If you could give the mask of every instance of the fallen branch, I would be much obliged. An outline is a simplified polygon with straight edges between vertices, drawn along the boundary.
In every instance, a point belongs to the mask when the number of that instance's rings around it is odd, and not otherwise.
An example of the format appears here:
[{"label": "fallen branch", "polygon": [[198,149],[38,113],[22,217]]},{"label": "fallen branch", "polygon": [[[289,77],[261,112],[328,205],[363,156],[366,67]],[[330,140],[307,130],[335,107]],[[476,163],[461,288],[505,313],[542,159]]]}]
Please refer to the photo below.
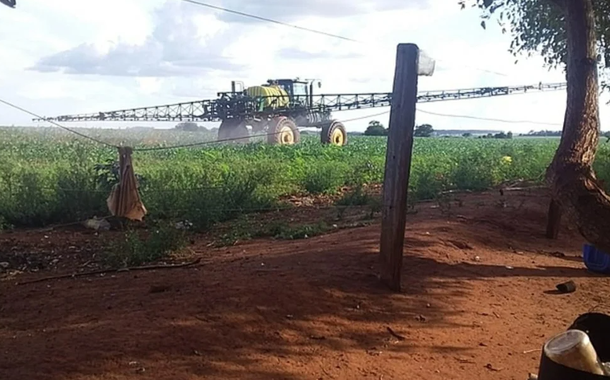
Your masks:
[{"label": "fallen branch", "polygon": [[392,329],[390,327],[386,327],[387,331],[393,336],[400,341],[404,341],[406,338],[403,336],[397,333]]},{"label": "fallen branch", "polygon": [[501,188],[500,191],[526,191],[531,190],[546,189],[549,187],[547,186],[539,185],[541,186],[537,186],[517,187],[513,187]]},{"label": "fallen branch", "polygon": [[102,274],[126,272],[133,271],[137,271],[161,269],[171,269],[188,267],[193,266],[201,262],[201,258],[198,258],[193,261],[181,264],[163,265],[155,265],[143,266],[129,267],[117,269],[108,269],[77,273],[61,275],[46,277],[24,282],[18,282],[17,285],[23,285],[47,281],[59,279],[75,278]]},{"label": "fallen branch", "polygon": [[449,189],[451,190],[447,190],[439,192],[440,195],[455,194],[470,193],[474,192],[472,190],[464,189]]}]

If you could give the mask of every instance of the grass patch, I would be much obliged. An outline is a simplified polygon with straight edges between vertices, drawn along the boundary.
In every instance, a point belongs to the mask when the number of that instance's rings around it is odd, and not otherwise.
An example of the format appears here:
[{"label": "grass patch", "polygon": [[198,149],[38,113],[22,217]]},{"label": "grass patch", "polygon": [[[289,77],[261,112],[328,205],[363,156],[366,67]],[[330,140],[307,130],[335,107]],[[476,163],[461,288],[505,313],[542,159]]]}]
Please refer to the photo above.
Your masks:
[{"label": "grass patch", "polygon": [[186,246],[187,241],[185,232],[176,228],[172,225],[166,224],[161,224],[146,231],[146,236],[142,237],[137,230],[131,229],[127,231],[122,239],[117,239],[110,242],[107,248],[104,252],[103,260],[106,265],[115,268],[121,268],[133,266],[138,266],[167,258],[173,253],[178,251]]},{"label": "grass patch", "polygon": [[[256,143],[243,145],[225,144],[211,144],[201,148],[186,148],[133,153],[134,169],[140,179],[142,200],[149,211],[149,218],[156,220],[189,220],[197,230],[206,230],[217,223],[276,208],[279,198],[299,194],[336,194],[341,187],[348,186],[356,189],[383,181],[386,138],[352,136],[349,146],[339,147],[320,144],[317,136],[304,136],[300,144],[292,146],[274,146]],[[113,149],[95,144],[54,128],[0,128],[0,161],[0,213],[3,225],[19,227],[43,227],[51,224],[76,222],[95,216],[108,216],[106,201],[110,186],[116,179],[117,152]],[[444,190],[483,190],[500,183],[521,180],[540,184],[560,140],[551,138],[516,138],[512,140],[415,138],[409,188],[409,201],[431,200]],[[86,134],[115,143],[123,143],[135,146],[166,146],[214,139],[213,135],[166,130],[136,132],[125,130],[83,130]],[[607,179],[610,166],[610,144],[600,143],[595,165],[601,179]],[[368,194],[355,190],[338,201],[337,206],[369,206]]]},{"label": "grass patch", "polygon": [[319,222],[312,224],[306,224],[289,226],[282,223],[277,223],[270,226],[263,233],[276,239],[283,240],[289,240],[306,239],[326,233],[333,228],[324,222]]}]

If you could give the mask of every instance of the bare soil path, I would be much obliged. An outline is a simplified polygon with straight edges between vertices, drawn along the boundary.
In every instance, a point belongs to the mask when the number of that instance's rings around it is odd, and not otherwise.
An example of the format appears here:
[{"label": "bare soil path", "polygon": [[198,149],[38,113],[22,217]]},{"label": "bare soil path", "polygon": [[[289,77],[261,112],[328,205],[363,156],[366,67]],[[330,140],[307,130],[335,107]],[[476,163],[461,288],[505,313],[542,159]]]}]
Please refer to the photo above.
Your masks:
[{"label": "bare soil path", "polygon": [[[430,203],[419,204],[417,214],[409,215],[406,236],[403,294],[392,294],[379,284],[376,274],[379,225],[341,230],[309,239],[289,241],[257,239],[226,248],[211,248],[207,237],[196,241],[191,250],[204,264],[194,268],[124,273],[19,285],[14,282],[86,267],[92,261],[101,237],[90,232],[75,230],[0,234],[0,261],[42,263],[39,273],[25,273],[0,280],[0,378],[7,380],[247,379],[527,379],[527,372],[536,372],[543,340],[566,328],[579,314],[592,310],[609,312],[610,278],[588,273],[580,257],[583,242],[578,233],[565,225],[557,242],[544,239],[545,215],[548,200],[542,191],[509,192],[503,197],[495,193],[459,196],[463,206],[453,206],[449,215]],[[554,292],[556,284],[572,279],[579,286],[575,293],[561,295]],[[317,213],[306,213],[313,222]]]}]

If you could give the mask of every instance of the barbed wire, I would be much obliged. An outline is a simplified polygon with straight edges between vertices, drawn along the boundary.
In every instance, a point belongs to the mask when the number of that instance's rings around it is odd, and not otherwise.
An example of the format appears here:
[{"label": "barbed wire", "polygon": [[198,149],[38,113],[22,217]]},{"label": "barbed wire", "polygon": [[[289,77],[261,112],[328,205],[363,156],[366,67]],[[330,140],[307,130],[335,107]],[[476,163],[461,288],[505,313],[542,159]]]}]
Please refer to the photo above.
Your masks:
[{"label": "barbed wire", "polygon": [[[268,137],[284,133],[281,131],[275,132],[268,132],[257,134],[249,134],[246,136],[202,141],[193,143],[181,144],[166,146],[133,148],[133,152],[146,152],[188,148],[209,145],[248,140],[251,138]],[[564,124],[558,123],[553,123],[528,120],[514,120],[498,118],[491,118],[468,115],[443,113],[424,110],[418,107],[416,112],[442,117],[460,118],[516,124],[532,124],[550,126],[561,126]],[[46,121],[62,129],[99,144],[117,149],[121,146],[119,146],[87,135],[64,126],[52,120],[48,120],[40,116],[33,112],[0,98],[0,102],[11,107]],[[349,119],[337,120],[339,122],[344,123],[367,119],[388,114],[392,111],[390,109],[382,112],[366,115]],[[309,128],[319,128],[319,126],[311,125],[313,126],[297,126],[297,130],[301,131]]]},{"label": "barbed wire", "polygon": [[[300,208],[332,209],[343,209],[357,207],[365,207],[368,205],[342,205],[331,202],[324,204],[302,205],[297,205],[283,201],[276,205],[252,207],[205,207],[171,208],[163,209],[156,213],[180,213],[204,211],[211,212],[242,212],[249,213],[264,212],[281,211],[292,210]],[[71,224],[75,222],[67,222]]]},{"label": "barbed wire", "polygon": [[[230,142],[242,140],[259,137],[267,137],[277,135],[283,133],[282,131],[277,131],[279,132],[267,133],[255,134],[242,137],[229,138],[205,141],[201,142],[185,144],[181,144],[172,146],[164,147],[136,148],[134,148],[134,152],[137,151],[142,152],[185,148],[199,146],[208,145],[217,143]],[[342,120],[336,120],[342,123],[360,120],[369,118],[377,116],[388,113],[390,111],[384,111],[384,112],[376,114],[359,117],[350,119]],[[301,131],[308,128],[313,128],[316,126],[297,126],[297,130]]]},{"label": "barbed wire", "polygon": [[[180,0],[182,1],[196,5],[213,9],[228,13],[235,14],[243,17],[250,18],[283,26],[297,29],[312,33],[323,35],[329,37],[360,44],[373,45],[372,43],[358,40],[351,38],[318,30],[304,27],[260,16],[245,12],[238,11],[194,0]],[[496,75],[507,77],[508,75],[500,72],[467,65],[461,65],[462,67],[471,69]],[[448,63],[447,61],[440,59],[435,59],[435,61]],[[373,44],[376,46],[379,44]]]},{"label": "barbed wire", "polygon": [[[352,208],[363,208],[371,205],[363,204],[338,204],[332,200],[327,203],[296,204],[288,199],[281,199],[268,206],[257,206],[235,207],[229,203],[229,207],[215,204],[211,207],[188,207],[182,208],[160,207],[156,214],[170,215],[196,212],[211,213],[217,212],[224,213],[248,213],[282,211],[303,208],[314,208],[320,210],[328,209],[345,210]],[[133,148],[134,152],[160,151],[209,145],[231,142],[260,137],[268,137],[283,133],[281,130],[277,132],[254,134],[241,137],[235,137],[168,146],[145,147]],[[247,17],[255,18],[261,21],[277,24],[352,42],[361,43],[365,42],[338,35],[286,23],[279,21],[228,9],[193,0],[182,0],[182,1]],[[78,136],[108,147],[119,148],[119,146],[85,134],[64,126],[57,122],[42,117],[26,109],[4,100],[0,99],[1,103],[40,119]],[[445,117],[463,118],[510,123],[526,123],[548,125],[561,125],[557,124],[522,120],[495,119],[466,115],[456,115],[439,113],[418,109],[418,112]],[[212,186],[177,189],[140,189],[142,193],[147,195],[227,189],[228,186],[216,185]],[[107,193],[107,190],[95,189],[69,189],[57,187],[47,189],[66,192],[83,193]],[[336,120],[343,123],[372,118],[378,116],[389,114],[391,110],[348,119]],[[504,76],[505,74],[484,69],[469,67],[477,70]],[[383,210],[390,206],[381,204],[375,207]],[[312,127],[304,126],[297,126],[299,131]],[[308,195],[316,197],[313,193]],[[437,58],[438,62],[444,61]],[[183,204],[189,204],[186,200]],[[80,222],[71,222],[75,224]]]},{"label": "barbed wire", "polygon": [[[283,133],[282,131],[269,133],[257,134],[247,136],[221,139],[204,141],[194,143],[182,144],[164,147],[134,148],[133,152],[140,152],[166,150],[176,149],[200,146],[226,142],[230,142],[244,140],[247,138],[262,137],[268,137]],[[103,140],[97,139],[64,126],[52,120],[49,120],[40,116],[33,112],[7,101],[0,99],[0,102],[33,116],[37,117],[72,133],[100,144],[117,149],[121,146],[112,144]],[[388,113],[390,111],[385,111],[380,113],[338,121],[343,123],[348,122],[355,121],[377,116]],[[313,128],[306,126],[298,127],[299,131],[308,128]]]},{"label": "barbed wire", "polygon": [[[491,121],[507,123],[524,124],[535,124],[551,126],[562,126],[563,124],[559,123],[555,123],[543,122],[528,120],[514,120],[497,118],[493,118],[481,117],[469,115],[453,114],[441,113],[424,110],[417,108],[417,112],[443,117],[464,118],[485,121]],[[366,117],[351,119],[343,120],[343,122],[352,121],[367,118],[379,116],[391,113],[389,110],[383,112],[371,115],[367,115]]]},{"label": "barbed wire", "polygon": [[561,126],[564,124],[558,123],[552,123],[535,121],[527,120],[512,120],[496,118],[492,118],[480,117],[468,115],[452,114],[440,113],[429,111],[423,110],[417,107],[417,112],[443,117],[462,118],[477,120],[486,121],[490,121],[506,123],[521,124],[534,124],[552,126]]},{"label": "barbed wire", "polygon": [[[195,206],[173,207],[163,207],[152,214],[154,219],[161,220],[168,222],[184,221],[197,222],[197,217],[189,221],[188,214],[210,215],[210,217],[201,217],[205,224],[215,225],[224,222],[236,222],[235,213],[239,217],[247,216],[252,214],[279,213],[287,211],[297,211],[300,209],[314,209],[320,211],[336,211],[343,214],[349,210],[367,211],[368,213],[373,207],[377,212],[381,212],[385,207],[380,204],[375,205],[370,203],[364,204],[340,204],[333,200],[324,203],[304,204],[299,204],[291,202],[287,200],[279,200],[277,203],[266,206],[232,207],[199,207]],[[75,220],[67,222],[54,223],[35,228],[32,230],[41,232],[59,228],[74,226],[85,223],[89,219],[106,220],[114,217],[109,214],[102,216],[97,216],[93,211],[84,209],[80,211],[90,211],[91,217],[78,217],[79,220]],[[261,221],[266,224],[270,224],[274,221]],[[217,215],[221,215],[220,219],[216,218]],[[375,196],[379,198],[380,194]]]},{"label": "barbed wire", "polygon": [[[361,41],[339,35],[304,27],[276,20],[226,8],[195,0],[181,0],[188,3],[242,16],[276,24],[283,26],[290,27],[313,33],[324,35],[330,37],[357,43],[366,43]],[[270,137],[284,132],[279,131],[270,133],[258,134],[247,136],[221,139],[197,142],[193,143],[162,147],[134,148],[134,151],[140,152],[166,150],[201,146],[219,143],[237,141],[252,137]],[[114,148],[119,148],[119,146],[87,135],[70,128],[64,126],[52,120],[40,116],[35,113],[4,100],[0,99],[0,102],[26,113],[39,119],[44,120],[60,128],[102,145]],[[515,121],[495,119],[480,118],[472,116],[460,115],[454,115],[435,113],[429,111],[421,110],[420,112],[427,113],[439,116],[449,116],[461,118],[465,118],[512,123],[526,123],[550,125],[556,125],[549,123],[544,123],[529,121]],[[387,114],[391,111],[385,111],[379,113],[365,116],[342,120],[338,120],[343,123],[360,120]],[[499,73],[484,69],[480,70],[505,76],[505,74]],[[308,128],[306,126],[301,128]]]},{"label": "barbed wire", "polygon": [[[195,0],[181,0],[188,3],[238,15],[284,26],[291,27],[309,32],[315,33],[352,42],[360,43],[364,42],[350,38],[288,23],[276,20],[226,8]],[[201,146],[226,142],[231,142],[259,137],[268,137],[283,133],[282,131],[276,132],[229,138],[203,141],[192,143],[161,147],[135,148],[132,150],[141,152],[152,151],[167,150]],[[70,128],[64,126],[52,120],[40,116],[33,112],[5,100],[0,99],[0,102],[26,113],[37,118],[48,122],[62,129],[99,144],[117,149],[120,146],[87,135]],[[558,125],[551,123],[546,123],[531,121],[523,121],[513,120],[484,118],[465,115],[455,115],[436,113],[430,111],[420,110],[420,112],[438,116],[475,119],[480,120],[495,121],[509,123],[524,123],[548,125]],[[387,114],[391,111],[385,111],[380,113],[338,121],[343,123],[365,119]],[[501,75],[503,74],[483,69],[483,71],[495,73]],[[307,128],[307,125],[298,129]]]},{"label": "barbed wire", "polygon": [[81,137],[88,139],[99,144],[115,148],[119,147],[109,143],[102,140],[97,139],[74,130],[70,128],[64,126],[52,120],[48,120],[45,118],[33,112],[2,99],[0,99],[0,103],[2,103],[16,109],[28,114],[37,118],[42,119],[60,128],[80,136]]},{"label": "barbed wire", "polygon": [[348,41],[353,42],[357,42],[359,41],[346,37],[342,36],[300,26],[279,21],[238,11],[233,10],[218,6],[193,0],[182,0],[182,1],[193,4],[221,11],[259,20],[280,25],[297,29],[330,37]]},{"label": "barbed wire", "polygon": [[342,120],[343,123],[354,121],[361,120],[365,119],[379,116],[383,115],[388,114],[390,113],[390,109],[386,111],[380,112],[378,113],[365,116]]},{"label": "barbed wire", "polygon": [[[250,134],[247,136],[210,140],[191,143],[167,146],[139,148],[134,148],[133,152],[147,152],[187,148],[232,142],[260,137],[268,137],[283,133],[282,131],[268,133]],[[513,120],[507,119],[479,117],[470,115],[448,114],[429,111],[418,108],[417,112],[443,117],[464,118],[477,120],[519,124],[534,124],[552,126],[560,126],[563,124],[543,122],[528,120]],[[62,129],[102,145],[118,149],[120,146],[87,135],[64,126],[57,122],[40,117],[35,113],[0,98],[0,102],[33,116],[40,118]],[[391,110],[381,112],[348,119],[336,120],[343,123],[367,119],[379,116],[389,114]],[[314,128],[316,126],[297,126],[298,131],[310,128]]]},{"label": "barbed wire", "polygon": [[[304,208],[324,211],[335,210],[344,212],[350,209],[362,211],[367,208],[371,208],[371,204],[338,204],[335,202],[329,202],[322,204],[307,204],[302,205],[291,203],[285,200],[281,200],[275,205],[264,207],[214,207],[204,208],[200,207],[176,208],[172,208],[168,210],[160,210],[161,214],[170,212],[183,215],[188,212],[205,212],[212,213],[216,212],[233,213],[243,213],[242,216],[246,216],[249,214],[293,211]],[[92,215],[90,218],[79,219],[81,220],[62,223],[55,223],[40,227],[31,229],[37,232],[43,232],[55,229],[81,225],[90,219],[97,220],[107,220],[114,217],[110,213],[103,216]],[[166,220],[171,221],[189,221],[186,217],[169,216]],[[236,218],[230,218],[219,222],[235,222]],[[379,210],[383,210],[383,205],[378,205]]]},{"label": "barbed wire", "polygon": [[[201,186],[177,188],[152,189],[145,184],[146,178],[139,186],[139,192],[143,194],[155,194],[160,193],[164,194],[179,193],[191,193],[212,190],[218,190],[227,189],[226,185],[219,184],[206,186]],[[54,191],[70,193],[89,193],[108,194],[110,190],[97,188],[93,189],[87,188],[67,188],[59,186],[36,186],[36,189],[46,191]],[[343,184],[339,186],[346,186],[354,178],[351,172],[346,174],[336,175],[333,176],[333,182],[339,182]],[[11,186],[7,193],[14,196],[15,190],[19,190],[30,187],[24,184]],[[307,194],[311,196],[315,194]]]}]

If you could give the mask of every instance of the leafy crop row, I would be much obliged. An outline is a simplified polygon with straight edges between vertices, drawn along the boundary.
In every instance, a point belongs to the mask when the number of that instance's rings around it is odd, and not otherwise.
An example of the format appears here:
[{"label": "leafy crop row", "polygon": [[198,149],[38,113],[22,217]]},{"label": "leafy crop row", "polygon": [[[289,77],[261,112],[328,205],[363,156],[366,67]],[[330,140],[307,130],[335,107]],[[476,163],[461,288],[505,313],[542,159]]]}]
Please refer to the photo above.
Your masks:
[{"label": "leafy crop row", "polygon": [[[188,220],[203,228],[244,213],[273,207],[281,196],[299,193],[327,193],[336,191],[340,186],[382,182],[385,157],[385,137],[351,137],[348,147],[321,146],[316,138],[304,138],[298,146],[270,146],[265,144],[231,145],[210,144],[201,147],[134,153],[134,168],[140,177],[142,197],[151,217]],[[19,226],[42,226],[54,223],[78,221],[88,217],[108,215],[105,200],[114,181],[113,166],[117,153],[112,149],[74,138],[54,129],[24,129],[6,128],[0,131],[0,224]],[[422,139],[415,141],[409,194],[417,200],[433,198],[442,190],[451,189],[482,190],[506,181],[521,179],[540,182],[558,143],[558,139],[523,139],[505,140],[459,139]],[[113,142],[146,145],[171,145],[203,139],[203,134],[171,131],[140,132],[96,131],[97,136]],[[599,176],[604,179],[610,171],[610,150],[602,143],[596,164]]]}]

